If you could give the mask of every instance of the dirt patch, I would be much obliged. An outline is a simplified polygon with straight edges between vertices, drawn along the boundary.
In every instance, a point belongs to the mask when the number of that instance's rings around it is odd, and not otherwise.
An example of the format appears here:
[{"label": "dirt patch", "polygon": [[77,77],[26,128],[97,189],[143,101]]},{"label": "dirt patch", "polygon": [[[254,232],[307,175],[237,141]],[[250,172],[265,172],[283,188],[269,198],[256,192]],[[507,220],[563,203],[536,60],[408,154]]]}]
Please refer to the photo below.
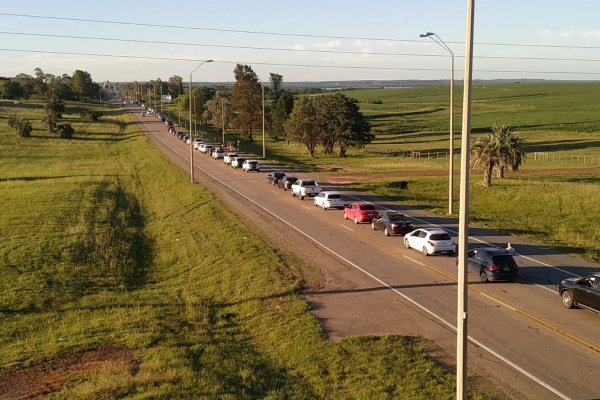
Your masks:
[{"label": "dirt patch", "polygon": [[93,349],[82,350],[57,357],[27,368],[0,374],[0,399],[9,400],[40,399],[49,394],[58,390],[65,383],[81,372],[117,364],[125,364],[133,375],[137,372],[139,363],[136,350],[110,345],[102,345]]}]

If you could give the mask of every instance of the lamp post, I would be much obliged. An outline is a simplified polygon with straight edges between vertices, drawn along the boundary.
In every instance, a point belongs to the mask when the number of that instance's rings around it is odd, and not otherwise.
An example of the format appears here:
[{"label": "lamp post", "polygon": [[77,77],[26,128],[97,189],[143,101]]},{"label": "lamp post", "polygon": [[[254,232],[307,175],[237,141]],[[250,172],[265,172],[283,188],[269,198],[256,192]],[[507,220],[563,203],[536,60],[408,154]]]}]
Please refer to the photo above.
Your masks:
[{"label": "lamp post", "polygon": [[189,97],[188,102],[189,100],[189,120],[190,144],[189,148],[190,152],[190,172],[191,182],[194,183],[194,176],[193,153],[193,140],[191,127],[192,119],[192,74],[199,68],[204,64],[213,61],[212,59],[203,61],[195,68],[190,72],[190,80]]},{"label": "lamp post", "polygon": [[454,53],[438,35],[432,32],[427,32],[418,36],[421,37],[428,37],[443,48],[450,53],[451,57],[450,91],[450,109],[449,132],[449,139],[450,143],[449,150],[449,200],[448,198],[449,206],[448,213],[450,216],[453,212],[453,172],[454,168],[453,129],[454,102],[453,98],[454,84]]}]

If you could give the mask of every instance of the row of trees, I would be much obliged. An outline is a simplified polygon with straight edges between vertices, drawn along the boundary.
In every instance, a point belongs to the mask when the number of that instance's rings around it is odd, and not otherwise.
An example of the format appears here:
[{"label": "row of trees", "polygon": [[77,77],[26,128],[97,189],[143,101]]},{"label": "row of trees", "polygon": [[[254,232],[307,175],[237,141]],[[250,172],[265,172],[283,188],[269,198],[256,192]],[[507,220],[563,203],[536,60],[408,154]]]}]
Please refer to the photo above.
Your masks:
[{"label": "row of trees", "polygon": [[43,72],[39,67],[34,70],[35,76],[22,73],[10,78],[0,78],[0,97],[11,99],[28,99],[47,100],[52,97],[57,97],[66,100],[84,100],[98,97],[101,90],[101,86],[94,82],[88,72],[80,70],[74,71],[72,75],[63,74],[61,75],[54,75]]}]

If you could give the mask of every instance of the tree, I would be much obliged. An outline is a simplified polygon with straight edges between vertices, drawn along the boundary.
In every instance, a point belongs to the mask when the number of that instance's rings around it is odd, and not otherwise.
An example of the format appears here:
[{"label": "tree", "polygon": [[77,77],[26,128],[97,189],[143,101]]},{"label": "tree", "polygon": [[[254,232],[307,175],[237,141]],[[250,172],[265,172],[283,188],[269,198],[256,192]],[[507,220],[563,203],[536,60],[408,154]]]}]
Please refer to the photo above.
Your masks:
[{"label": "tree", "polygon": [[34,72],[36,77],[33,82],[34,85],[33,90],[34,94],[38,99],[42,100],[46,98],[46,94],[48,90],[46,83],[46,74],[39,68],[35,68]]},{"label": "tree", "polygon": [[19,82],[12,80],[2,80],[0,83],[0,98],[17,99],[25,97],[25,91]]},{"label": "tree", "polygon": [[471,168],[475,168],[483,171],[483,181],[484,187],[490,187],[491,185],[493,169],[498,160],[498,150],[497,143],[494,137],[491,133],[488,133],[483,136],[477,138],[471,147],[471,157],[470,164]]},{"label": "tree", "polygon": [[320,143],[323,147],[325,154],[332,155],[336,144],[338,147],[338,156],[344,157],[349,147],[361,147],[373,140],[373,136],[370,132],[371,128],[370,125],[359,109],[357,100],[349,98],[342,94],[338,93],[333,95],[321,95],[314,97],[314,104],[316,111],[316,121],[318,126],[320,137]]},{"label": "tree", "polygon": [[96,93],[99,93],[99,86],[96,88],[90,74],[85,71],[77,70],[73,72],[72,83],[72,89],[78,98],[78,99],[83,101],[87,98],[91,98],[95,97]]},{"label": "tree", "polygon": [[172,96],[172,100],[174,100],[178,97],[183,94],[184,90],[183,85],[183,79],[182,77],[177,75],[172,75],[168,80],[167,86],[168,88],[168,93]]},{"label": "tree", "polygon": [[33,93],[34,87],[34,78],[27,74],[21,73],[17,75],[12,80],[19,83],[23,89],[25,93],[24,92],[24,97],[27,98],[31,97]]},{"label": "tree", "polygon": [[374,136],[371,132],[371,126],[367,119],[363,115],[360,111],[357,100],[348,98],[344,95],[343,98],[345,113],[345,121],[344,125],[345,129],[341,131],[337,141],[338,147],[338,156],[345,157],[348,148],[352,147],[357,148],[362,148],[373,140]]},{"label": "tree", "polygon": [[62,118],[62,115],[65,111],[65,104],[63,100],[56,96],[52,96],[46,103],[45,108],[47,114],[49,118],[53,119],[57,119]]},{"label": "tree", "polygon": [[288,92],[283,92],[271,110],[270,116],[271,124],[270,135],[275,139],[279,138],[279,134],[285,134],[285,123],[293,109],[294,104],[294,100],[292,95]]},{"label": "tree", "polygon": [[282,91],[283,76],[279,74],[275,73],[270,73],[270,75],[269,79],[271,83],[272,88],[271,91],[271,97],[274,103],[276,103],[281,95]]},{"label": "tree", "polygon": [[232,104],[235,114],[235,124],[240,130],[243,137],[252,142],[252,129],[258,127],[262,122],[262,102],[261,85],[256,74],[249,65],[238,64],[234,70],[234,74],[236,81],[233,88],[232,97]]},{"label": "tree", "polygon": [[518,137],[512,134],[507,126],[495,126],[490,133],[476,139],[471,148],[471,156],[470,167],[483,170],[483,183],[484,187],[490,187],[492,184],[492,176],[495,169],[498,177],[503,177],[505,168],[509,168],[512,171],[516,171],[521,165],[525,155],[521,148],[523,141]]},{"label": "tree", "polygon": [[309,156],[313,157],[317,146],[319,142],[319,131],[316,119],[316,112],[312,97],[301,97],[295,104],[293,110],[285,124],[286,135],[291,139],[305,145]]},{"label": "tree", "polygon": [[230,102],[227,98],[224,93],[218,91],[214,97],[205,103],[204,120],[210,123],[214,126],[220,129],[223,124],[226,129],[229,125],[232,118],[232,110]]},{"label": "tree", "polygon": [[505,169],[508,169],[512,172],[518,171],[518,169],[524,161],[525,153],[522,149],[522,147],[525,142],[519,137],[513,134],[508,126],[504,125],[499,126],[494,126],[493,131],[498,141],[500,155],[498,163],[495,169],[496,177],[500,178],[504,178]]}]

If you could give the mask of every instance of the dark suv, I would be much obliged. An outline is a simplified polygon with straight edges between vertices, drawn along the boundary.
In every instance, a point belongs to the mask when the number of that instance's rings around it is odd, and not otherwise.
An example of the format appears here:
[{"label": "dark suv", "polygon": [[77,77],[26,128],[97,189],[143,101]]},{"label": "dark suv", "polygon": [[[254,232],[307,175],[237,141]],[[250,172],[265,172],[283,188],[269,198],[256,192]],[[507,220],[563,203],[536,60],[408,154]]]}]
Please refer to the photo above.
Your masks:
[{"label": "dark suv", "polygon": [[504,249],[489,247],[482,247],[468,251],[468,271],[479,274],[481,282],[498,281],[506,281],[513,282],[518,276],[518,265],[508,250]]}]

